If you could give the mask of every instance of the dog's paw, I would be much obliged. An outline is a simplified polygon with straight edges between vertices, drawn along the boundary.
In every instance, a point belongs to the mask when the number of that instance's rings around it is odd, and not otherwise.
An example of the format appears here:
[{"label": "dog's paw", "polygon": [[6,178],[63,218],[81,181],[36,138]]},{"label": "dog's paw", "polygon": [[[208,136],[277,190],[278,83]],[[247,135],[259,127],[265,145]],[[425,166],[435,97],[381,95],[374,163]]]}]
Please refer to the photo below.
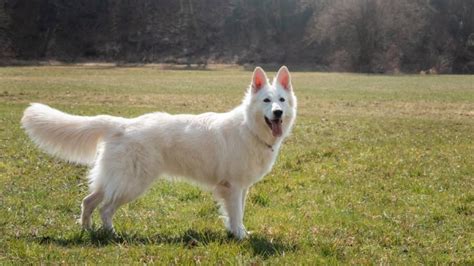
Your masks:
[{"label": "dog's paw", "polygon": [[85,220],[81,218],[77,218],[79,219],[76,219],[76,224],[79,224],[81,226],[82,230],[83,230],[87,231],[92,229],[92,221],[91,219],[87,219]]},{"label": "dog's paw", "polygon": [[108,227],[101,227],[94,233],[97,233],[97,235],[106,239],[109,238],[115,238],[119,237],[119,235],[115,230],[112,226],[112,228]]},{"label": "dog's paw", "polygon": [[242,240],[246,238],[249,234],[243,225],[240,226],[234,229],[232,229],[230,233],[231,233],[233,237],[239,240]]}]

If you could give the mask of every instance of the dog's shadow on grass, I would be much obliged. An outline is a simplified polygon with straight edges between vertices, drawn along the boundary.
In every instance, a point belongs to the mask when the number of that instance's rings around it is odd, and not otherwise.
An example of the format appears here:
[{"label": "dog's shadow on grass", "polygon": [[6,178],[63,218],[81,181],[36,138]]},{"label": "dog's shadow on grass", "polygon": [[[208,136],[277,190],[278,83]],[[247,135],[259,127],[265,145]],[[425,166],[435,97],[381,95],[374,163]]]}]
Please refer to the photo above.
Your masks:
[{"label": "dog's shadow on grass", "polygon": [[268,238],[258,234],[253,234],[247,239],[239,242],[223,232],[216,232],[208,230],[200,232],[193,230],[188,230],[176,235],[164,235],[158,234],[148,237],[132,233],[119,233],[113,234],[100,230],[93,230],[91,231],[84,231],[68,236],[63,237],[49,236],[35,236],[34,241],[44,245],[48,245],[52,244],[64,247],[87,246],[93,246],[100,247],[117,244],[128,244],[132,245],[141,244],[147,244],[151,245],[160,244],[178,245],[191,249],[197,246],[205,246],[211,243],[218,243],[221,245],[236,243],[241,243],[242,246],[248,248],[253,254],[266,258],[297,250],[297,246],[294,244],[286,243],[280,239]]}]

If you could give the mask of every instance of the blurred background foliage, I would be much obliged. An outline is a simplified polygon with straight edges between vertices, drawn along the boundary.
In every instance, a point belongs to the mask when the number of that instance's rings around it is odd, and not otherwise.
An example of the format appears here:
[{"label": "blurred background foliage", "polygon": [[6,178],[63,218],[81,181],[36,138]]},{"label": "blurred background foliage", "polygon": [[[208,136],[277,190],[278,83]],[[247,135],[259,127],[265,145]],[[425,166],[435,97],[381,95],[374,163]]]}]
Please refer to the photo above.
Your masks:
[{"label": "blurred background foliage", "polygon": [[474,0],[399,0],[395,1],[375,0],[208,0],[204,1],[182,0],[176,1],[154,0],[86,0],[76,1],[54,0],[0,0],[0,61],[5,65],[20,60],[56,60],[65,62],[92,61],[111,61],[115,62],[192,64],[205,65],[210,63],[265,64],[293,64],[317,70],[377,73],[474,73]]}]

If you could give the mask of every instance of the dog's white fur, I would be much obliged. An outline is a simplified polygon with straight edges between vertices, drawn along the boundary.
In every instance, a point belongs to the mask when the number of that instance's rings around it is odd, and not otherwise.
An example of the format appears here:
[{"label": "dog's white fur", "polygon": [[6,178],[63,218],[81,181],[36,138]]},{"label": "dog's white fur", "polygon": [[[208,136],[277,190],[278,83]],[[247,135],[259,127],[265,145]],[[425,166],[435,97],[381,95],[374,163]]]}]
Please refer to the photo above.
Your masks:
[{"label": "dog's white fur", "polygon": [[[89,174],[91,194],[83,199],[81,221],[84,228],[90,228],[92,211],[101,203],[100,213],[104,228],[113,230],[112,217],[119,206],[135,199],[143,193],[157,177],[164,175],[182,177],[213,191],[216,198],[221,203],[227,218],[227,228],[236,238],[243,239],[247,233],[243,223],[245,200],[248,189],[270,171],[275,161],[283,139],[289,134],[295,119],[297,102],[294,94],[288,69],[284,65],[279,71],[273,82],[269,82],[263,69],[257,67],[254,71],[251,84],[241,105],[226,113],[206,113],[198,115],[172,115],[165,113],[150,113],[131,119],[102,115],[90,117],[67,114],[42,104],[34,103],[25,110],[21,123],[28,134],[38,146],[52,154],[69,161],[93,166]],[[278,110],[283,112],[281,120],[281,132],[275,136],[265,118],[272,120]]]}]

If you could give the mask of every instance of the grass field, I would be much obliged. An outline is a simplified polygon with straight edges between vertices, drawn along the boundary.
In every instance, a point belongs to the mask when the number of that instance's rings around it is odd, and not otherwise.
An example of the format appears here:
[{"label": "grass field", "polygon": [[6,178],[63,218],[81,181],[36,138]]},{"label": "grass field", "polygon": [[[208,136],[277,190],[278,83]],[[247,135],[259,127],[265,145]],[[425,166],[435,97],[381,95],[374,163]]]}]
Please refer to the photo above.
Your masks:
[{"label": "grass field", "polygon": [[120,209],[114,219],[119,236],[109,237],[99,232],[82,232],[76,221],[80,212],[80,202],[87,192],[86,168],[61,162],[39,151],[21,130],[19,123],[23,111],[29,102],[42,102],[74,114],[89,115],[104,113],[128,117],[158,110],[173,113],[229,110],[240,103],[245,88],[249,83],[251,73],[232,68],[207,71],[163,70],[157,68],[71,67],[0,67],[0,263],[155,263],[178,264],[311,264],[315,263],[379,264],[444,263],[474,264],[474,76],[389,76],[293,72],[293,82],[299,102],[298,118],[293,134],[286,141],[273,171],[251,190],[245,220],[246,227],[253,232],[250,238],[241,242],[228,238],[211,195],[185,183],[158,181],[144,197]]}]

